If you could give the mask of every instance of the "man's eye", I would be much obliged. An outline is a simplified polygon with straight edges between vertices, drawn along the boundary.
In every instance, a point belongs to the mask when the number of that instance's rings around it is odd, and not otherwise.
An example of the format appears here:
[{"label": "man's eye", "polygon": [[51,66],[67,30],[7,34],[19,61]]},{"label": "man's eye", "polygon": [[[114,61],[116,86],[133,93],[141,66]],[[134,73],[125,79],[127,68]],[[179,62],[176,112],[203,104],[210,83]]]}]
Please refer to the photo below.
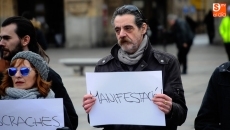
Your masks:
[{"label": "man's eye", "polygon": [[126,27],[125,30],[129,31],[133,28],[130,27]]},{"label": "man's eye", "polygon": [[3,40],[7,40],[11,38],[8,36],[0,36],[0,41]]},{"label": "man's eye", "polygon": [[3,39],[7,40],[11,38],[9,36],[5,36],[4,35]]},{"label": "man's eye", "polygon": [[115,32],[118,33],[119,33],[120,30],[119,29],[115,29]]}]

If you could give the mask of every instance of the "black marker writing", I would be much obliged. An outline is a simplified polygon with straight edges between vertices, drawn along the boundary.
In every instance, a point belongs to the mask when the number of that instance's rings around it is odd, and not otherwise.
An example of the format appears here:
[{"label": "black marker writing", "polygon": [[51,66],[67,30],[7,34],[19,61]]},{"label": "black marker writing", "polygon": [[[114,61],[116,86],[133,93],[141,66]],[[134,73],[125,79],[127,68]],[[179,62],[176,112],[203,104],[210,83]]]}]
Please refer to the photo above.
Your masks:
[{"label": "black marker writing", "polygon": [[[122,103],[126,102],[133,103],[139,103],[147,101],[152,101],[153,95],[154,97],[154,93],[153,91],[147,92],[141,92],[137,93],[133,92],[117,93],[101,93],[97,91],[95,95],[94,93],[94,98],[95,96],[98,100],[100,104],[105,103]],[[93,95],[91,92],[89,93]]]},{"label": "black marker writing", "polygon": [[49,126],[60,127],[60,123],[59,122],[57,119],[54,119],[58,116],[48,117],[43,116],[39,118],[27,117],[14,116],[10,115],[5,115],[1,116],[0,114],[0,129],[2,125],[3,126],[24,126],[22,125],[30,127],[43,126]]}]

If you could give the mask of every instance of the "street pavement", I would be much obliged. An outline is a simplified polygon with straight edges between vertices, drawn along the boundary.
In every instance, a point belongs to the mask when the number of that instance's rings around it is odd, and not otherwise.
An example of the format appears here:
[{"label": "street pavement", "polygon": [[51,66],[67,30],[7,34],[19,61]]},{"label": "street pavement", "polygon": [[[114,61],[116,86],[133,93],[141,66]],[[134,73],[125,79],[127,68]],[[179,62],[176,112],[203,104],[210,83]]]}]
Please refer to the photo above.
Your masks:
[{"label": "street pavement", "polygon": [[[178,130],[194,130],[194,120],[196,116],[198,111],[205,91],[210,77],[215,68],[221,64],[227,61],[227,55],[225,51],[224,46],[220,44],[209,45],[207,35],[203,34],[200,34],[195,37],[194,43],[188,56],[188,75],[182,75],[182,80],[185,93],[186,102],[188,109],[188,113],[187,118],[185,122],[182,126],[178,127]],[[95,129],[88,124],[87,119],[87,115],[84,111],[82,104],[82,99],[84,94],[86,94],[86,83],[85,76],[82,76],[78,73],[74,73],[73,69],[65,66],[60,63],[59,64],[59,60],[63,58],[101,58],[109,54],[111,46],[106,48],[101,48],[81,49],[73,48],[69,49],[65,48],[51,48],[47,50],[48,55],[49,55],[51,60],[49,65],[58,73],[59,73],[62,78],[64,84],[74,105],[76,111],[79,117],[78,130],[93,130]],[[176,56],[177,50],[175,44],[170,44],[165,48],[160,45],[154,45],[153,47],[163,51],[166,51]],[[94,67],[86,67],[84,72],[94,72]]]}]

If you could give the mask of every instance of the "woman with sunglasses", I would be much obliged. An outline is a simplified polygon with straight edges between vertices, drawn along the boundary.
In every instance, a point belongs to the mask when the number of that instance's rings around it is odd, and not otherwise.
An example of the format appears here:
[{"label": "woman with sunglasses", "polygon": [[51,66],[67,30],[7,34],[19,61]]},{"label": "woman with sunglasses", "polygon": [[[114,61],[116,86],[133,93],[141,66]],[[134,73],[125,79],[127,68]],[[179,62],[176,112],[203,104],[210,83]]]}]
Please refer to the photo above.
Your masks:
[{"label": "woman with sunglasses", "polygon": [[[31,99],[42,99],[55,98],[55,94],[54,93],[50,88],[51,84],[52,83],[47,81],[47,80],[49,69],[47,62],[39,55],[33,52],[29,51],[21,51],[23,52],[18,52],[12,59],[10,65],[10,67],[3,73],[4,75],[1,86],[0,87],[0,92],[1,98],[2,100]],[[66,127],[67,126],[71,128],[70,122],[67,116],[65,110],[64,114]]]},{"label": "woman with sunglasses", "polygon": [[40,56],[37,54],[30,51],[24,51],[18,53],[13,57],[11,61],[10,66],[4,73],[4,77],[2,81],[2,85],[0,87],[0,93],[2,97],[3,101],[5,99],[22,99],[27,98],[31,99],[36,98],[54,98],[54,94],[52,90],[50,89],[51,83],[52,82],[47,82],[48,73],[49,71],[48,66],[44,59]]}]

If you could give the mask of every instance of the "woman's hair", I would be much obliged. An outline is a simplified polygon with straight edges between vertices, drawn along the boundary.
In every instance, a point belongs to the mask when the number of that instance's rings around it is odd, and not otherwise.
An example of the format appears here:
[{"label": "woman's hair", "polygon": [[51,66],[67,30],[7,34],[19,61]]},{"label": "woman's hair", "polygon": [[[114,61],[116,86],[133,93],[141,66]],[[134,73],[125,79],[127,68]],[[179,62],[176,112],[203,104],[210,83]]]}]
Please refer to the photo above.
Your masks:
[{"label": "woman's hair", "polygon": [[[50,90],[51,85],[51,81],[49,82],[44,80],[38,72],[38,71],[30,62],[31,68],[35,70],[36,74],[36,79],[35,84],[31,87],[35,87],[38,88],[39,93],[44,97],[46,97],[48,94]],[[5,95],[6,95],[5,91],[7,87],[13,87],[13,83],[12,78],[8,75],[8,71],[6,69],[3,73],[3,77],[4,76],[2,80],[2,83],[0,87],[0,95],[4,96]],[[19,67],[14,65],[17,63],[15,62],[19,62],[19,66],[23,64],[24,64],[25,59],[17,59],[13,61],[12,61],[10,65],[10,67]]]}]

